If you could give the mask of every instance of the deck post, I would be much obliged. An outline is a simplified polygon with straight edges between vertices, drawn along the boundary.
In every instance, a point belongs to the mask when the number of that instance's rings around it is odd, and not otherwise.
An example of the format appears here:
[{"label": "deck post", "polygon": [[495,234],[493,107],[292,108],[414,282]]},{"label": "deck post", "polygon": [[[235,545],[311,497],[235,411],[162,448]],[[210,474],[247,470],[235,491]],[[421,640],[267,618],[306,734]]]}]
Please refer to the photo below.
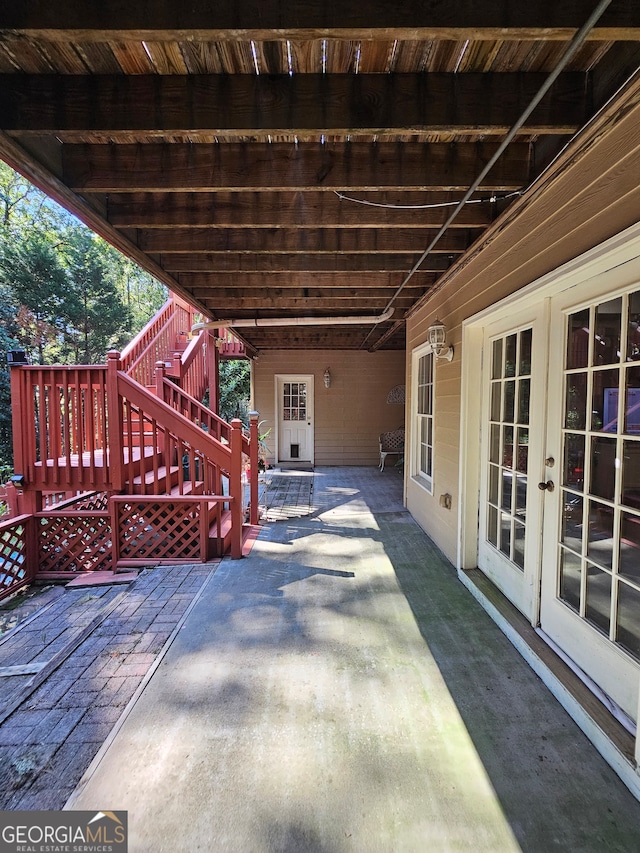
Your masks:
[{"label": "deck post", "polygon": [[39,539],[40,520],[34,513],[41,510],[41,501],[38,510],[34,508],[27,510],[29,517],[25,519],[25,559],[29,581],[33,582],[39,569],[40,544]]},{"label": "deck post", "polygon": [[[161,402],[166,402],[164,395],[164,384],[166,373],[166,366],[164,362],[160,361],[155,361],[155,375],[156,395]],[[167,448],[166,435],[164,431],[161,431],[154,436],[154,443],[158,451],[162,454],[166,467],[170,468],[170,461],[166,456]],[[141,436],[141,465],[144,470],[145,463],[145,453],[144,448],[145,444],[144,425],[141,420],[140,426]],[[181,464],[180,457],[177,464]]]},{"label": "deck post", "polygon": [[118,388],[118,373],[120,369],[120,355],[118,351],[112,350],[107,353],[107,384],[106,388],[107,396],[108,423],[109,473],[107,480],[116,491],[122,491],[124,487],[123,431],[123,417]]},{"label": "deck post", "polygon": [[[14,472],[22,475],[26,478],[28,473],[27,468],[27,454],[25,446],[26,432],[23,424],[28,424],[30,412],[28,411],[26,395],[24,391],[25,383],[25,372],[17,364],[10,367],[11,399],[13,434],[13,461]],[[35,461],[35,449],[32,457]]]},{"label": "deck post", "polygon": [[242,525],[243,521],[242,514],[242,430],[243,425],[241,420],[236,418],[231,421],[232,432],[230,445],[231,453],[231,458],[229,482],[230,507],[232,527],[231,534],[231,553],[232,559],[238,559],[242,557]]},{"label": "deck post", "polygon": [[258,468],[259,460],[259,448],[258,427],[259,413],[256,411],[249,412],[250,430],[250,524],[257,525],[259,521],[258,492],[258,482],[259,472]]},{"label": "deck post", "polygon": [[157,399],[164,401],[164,379],[166,371],[166,367],[164,361],[155,361],[155,388]]},{"label": "deck post", "polygon": [[219,402],[220,398],[219,391],[219,351],[216,342],[215,332],[208,331],[206,341],[206,371],[208,380],[209,396],[209,407],[214,413],[219,415]]},{"label": "deck post", "polygon": [[109,500],[109,508],[111,521],[112,561],[112,569],[113,573],[117,573],[117,567],[120,556],[120,544],[119,513],[117,502],[111,497]]},{"label": "deck post", "polygon": [[[206,336],[205,343],[205,374],[207,379],[209,394],[209,409],[219,416],[219,351],[216,345],[216,336],[214,331],[209,330],[205,332]],[[220,494],[222,487],[222,481],[220,469],[216,467],[215,476],[214,489],[215,493]]]}]

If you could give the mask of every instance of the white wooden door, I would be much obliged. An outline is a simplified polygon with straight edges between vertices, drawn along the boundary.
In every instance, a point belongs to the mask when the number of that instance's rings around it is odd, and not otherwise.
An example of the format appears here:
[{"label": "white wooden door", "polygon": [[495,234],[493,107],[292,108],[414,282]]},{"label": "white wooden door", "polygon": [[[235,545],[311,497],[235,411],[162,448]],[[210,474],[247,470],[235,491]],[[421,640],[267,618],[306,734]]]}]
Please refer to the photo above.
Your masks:
[{"label": "white wooden door", "polygon": [[276,379],[276,391],[278,415],[277,461],[281,463],[294,462],[313,464],[314,458],[313,405],[313,376],[279,375]]},{"label": "white wooden door", "polygon": [[546,341],[543,305],[514,316],[513,310],[508,316],[485,326],[482,359],[483,369],[478,556],[478,565],[515,606],[536,625],[538,619],[542,497],[538,484],[543,467],[545,413]]},{"label": "white wooden door", "polygon": [[635,721],[637,712],[640,672],[640,285],[636,283],[620,288],[620,274],[616,271],[551,299],[550,362],[556,367],[550,371],[547,452],[560,462],[546,474],[556,483],[554,491],[546,491],[541,606],[541,627],[589,677]]}]

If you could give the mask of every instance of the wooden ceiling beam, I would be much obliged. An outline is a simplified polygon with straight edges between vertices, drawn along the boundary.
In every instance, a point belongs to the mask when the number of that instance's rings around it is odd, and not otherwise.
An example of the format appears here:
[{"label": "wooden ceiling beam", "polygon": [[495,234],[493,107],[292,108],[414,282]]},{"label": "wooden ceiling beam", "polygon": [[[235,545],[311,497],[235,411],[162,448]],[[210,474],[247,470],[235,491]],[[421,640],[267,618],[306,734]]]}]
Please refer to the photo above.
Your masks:
[{"label": "wooden ceiling beam", "polygon": [[[171,233],[175,231],[185,251],[191,251],[205,239],[208,228],[308,228],[313,227],[351,229],[370,228],[437,228],[445,222],[452,208],[446,207],[423,209],[416,206],[437,203],[432,194],[419,192],[362,194],[354,197],[371,200],[378,204],[400,205],[404,207],[374,207],[349,201],[327,192],[268,192],[222,193],[110,194],[106,202],[107,218],[117,228],[140,228],[139,243],[147,251],[168,251],[162,244],[172,240]],[[452,228],[486,228],[496,216],[496,205],[490,203],[468,204],[452,222]],[[448,194],[438,194],[438,198],[457,200]],[[179,229],[198,229],[189,236]],[[158,229],[146,233],[142,229]]]},{"label": "wooden ceiling beam", "polygon": [[[372,326],[337,326],[333,327],[321,326],[283,326],[281,327],[259,327],[248,330],[243,327],[239,328],[240,332],[247,333],[253,347],[257,350],[312,350],[325,349],[334,351],[339,349],[360,350],[366,337],[370,332]],[[397,335],[385,348],[390,349],[404,349],[404,335]]]},{"label": "wooden ceiling beam", "polygon": [[[212,298],[206,300],[206,308],[211,313],[223,318],[227,314],[237,317],[240,311],[257,312],[258,316],[269,316],[268,311],[284,314],[289,312],[293,317],[315,315],[320,316],[334,314],[338,316],[342,313],[352,312],[362,313],[362,298],[344,298],[338,300],[310,297],[258,297],[248,296],[246,297],[230,297],[223,300]],[[369,298],[367,302],[367,311],[371,311],[372,315],[383,312],[388,301],[388,297]],[[411,307],[412,301],[409,297],[401,297],[394,303],[397,307],[405,310]]]},{"label": "wooden ceiling beam", "polygon": [[[33,0],[22,0],[18,3],[5,3],[0,10],[0,29],[13,30],[16,37],[38,37],[61,42],[72,41],[103,42],[108,38],[122,42],[151,40],[155,41],[325,38],[360,39],[383,38],[432,39],[502,39],[509,38],[541,40],[570,38],[593,11],[593,0],[567,0],[561,3],[527,3],[517,0],[481,4],[474,0],[459,0],[455,3],[426,4],[421,0],[406,0],[392,5],[385,0],[344,0],[339,4],[298,0],[284,4],[279,0],[253,0],[240,4],[235,0],[220,0],[212,5],[209,0],[195,0],[181,4],[162,2],[128,4],[115,0],[79,4],[74,0],[59,0],[54,4]],[[640,23],[635,5],[627,0],[614,0],[590,35],[591,39],[606,40],[640,37]]]},{"label": "wooden ceiling beam", "polygon": [[[55,133],[65,142],[72,141],[74,133],[107,132],[114,141],[125,142],[132,132],[151,138],[180,133],[197,142],[198,134],[321,134],[448,132],[459,134],[503,135],[514,123],[547,78],[546,74],[532,72],[455,74],[434,72],[382,74],[172,75],[0,75],[0,113],[5,131],[23,134]],[[528,133],[573,133],[586,119],[589,105],[586,73],[567,72],[559,77],[526,124]]]},{"label": "wooden ceiling beam", "polygon": [[[347,287],[355,285],[359,287],[384,287],[397,288],[403,278],[401,273],[386,272],[380,273],[367,272],[357,273],[357,277],[351,272],[325,272],[309,273],[284,272],[273,278],[269,273],[253,272],[234,273],[228,272],[216,273],[183,273],[175,275],[181,285],[193,295],[198,294],[202,297],[210,288],[263,288],[267,287],[288,288],[318,288]],[[419,270],[411,279],[413,286],[427,288],[434,282],[434,272]]]},{"label": "wooden ceiling beam", "polygon": [[[74,191],[84,193],[136,192],[287,191],[327,190],[357,192],[404,189],[442,191],[466,190],[496,152],[497,143],[386,143],[345,143],[337,145],[293,144],[164,144],[99,146],[95,145],[65,145],[62,150],[63,180]],[[523,188],[530,179],[531,145],[514,142],[501,157],[479,188],[478,192],[505,191]]]},{"label": "wooden ceiling beam", "polygon": [[[246,298],[258,300],[265,300],[265,308],[269,301],[279,299],[284,301],[305,298],[321,300],[329,303],[352,299],[367,300],[371,299],[384,300],[386,304],[394,292],[394,287],[360,287],[357,282],[350,286],[323,288],[314,287],[306,288],[282,288],[278,284],[272,287],[259,287],[247,288],[223,287],[202,289],[194,288],[194,293],[198,293],[204,305],[214,304],[225,305],[225,300],[230,299]],[[422,295],[425,291],[425,287],[411,285],[405,288],[402,292],[410,302],[414,301],[417,295]]]},{"label": "wooden ceiling beam", "polygon": [[[287,254],[227,253],[209,254],[170,254],[161,257],[161,266],[170,273],[197,272],[262,272],[268,274],[286,272],[339,272],[348,274],[354,272],[378,272],[409,271],[421,253],[397,254],[376,253],[364,254],[333,253],[317,254],[307,253]],[[430,254],[420,268],[426,271],[443,272],[449,269],[453,261],[459,255]]]},{"label": "wooden ceiling beam", "polygon": [[[341,229],[319,227],[294,229],[290,228],[169,229],[145,230],[139,236],[140,247],[153,254],[161,254],[161,262],[166,269],[178,269],[177,263],[184,271],[188,256],[201,265],[212,253],[293,254],[297,253],[326,254],[341,252],[352,254],[384,253],[391,254],[421,253],[437,233],[435,229],[415,228],[385,230],[381,228]],[[457,254],[463,252],[471,245],[478,233],[477,229],[459,229],[445,232],[432,251],[441,254]]]}]

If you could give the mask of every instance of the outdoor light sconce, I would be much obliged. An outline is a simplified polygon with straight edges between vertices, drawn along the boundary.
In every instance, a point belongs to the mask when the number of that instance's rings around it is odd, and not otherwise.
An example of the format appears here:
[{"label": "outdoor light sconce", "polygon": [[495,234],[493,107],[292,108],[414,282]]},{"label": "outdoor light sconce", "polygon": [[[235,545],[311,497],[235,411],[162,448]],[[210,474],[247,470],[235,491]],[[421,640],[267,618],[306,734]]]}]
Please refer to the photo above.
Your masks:
[{"label": "outdoor light sconce", "polygon": [[446,330],[444,324],[436,318],[435,322],[428,328],[428,340],[437,359],[443,359],[451,363],[454,353],[452,346],[446,346]]},{"label": "outdoor light sconce", "polygon": [[25,350],[9,350],[7,353],[7,362],[9,366],[18,365],[26,365],[29,363]]},{"label": "outdoor light sconce", "polygon": [[324,372],[323,377],[325,388],[329,389],[331,382],[331,376],[329,367],[327,367]]},{"label": "outdoor light sconce", "polygon": [[17,488],[22,488],[25,484],[25,476],[21,474],[15,474],[10,478],[10,482]]}]

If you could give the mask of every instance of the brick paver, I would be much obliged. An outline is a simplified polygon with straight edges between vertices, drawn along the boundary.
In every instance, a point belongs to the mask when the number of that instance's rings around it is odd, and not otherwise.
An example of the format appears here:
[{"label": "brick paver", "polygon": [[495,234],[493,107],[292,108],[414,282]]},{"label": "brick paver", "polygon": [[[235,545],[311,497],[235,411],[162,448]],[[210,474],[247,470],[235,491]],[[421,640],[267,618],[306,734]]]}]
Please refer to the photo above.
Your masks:
[{"label": "brick paver", "polygon": [[[61,809],[153,664],[192,601],[219,563],[214,563],[159,567],[142,571],[132,585],[48,592],[43,596],[41,612],[31,599],[20,623],[20,612],[12,615],[13,628],[0,639],[0,666],[12,666],[36,660],[47,661],[64,650],[115,601],[115,608],[14,712],[0,726],[0,809]],[[18,688],[23,689],[30,676],[0,678],[0,711],[5,708]]]},{"label": "brick paver", "polygon": [[277,521],[310,515],[314,510],[312,502],[314,482],[314,473],[310,471],[299,470],[289,471],[285,474],[279,473],[278,468],[266,472],[264,485],[260,495],[261,517],[268,521]]}]

